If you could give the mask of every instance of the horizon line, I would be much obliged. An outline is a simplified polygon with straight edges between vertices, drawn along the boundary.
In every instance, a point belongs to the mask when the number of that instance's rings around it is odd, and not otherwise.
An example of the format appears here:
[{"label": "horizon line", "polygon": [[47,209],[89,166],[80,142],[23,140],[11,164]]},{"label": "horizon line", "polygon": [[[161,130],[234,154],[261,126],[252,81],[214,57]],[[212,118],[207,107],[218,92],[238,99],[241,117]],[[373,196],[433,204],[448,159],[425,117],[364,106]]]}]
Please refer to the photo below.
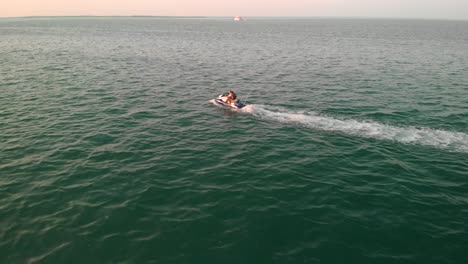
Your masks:
[{"label": "horizon line", "polygon": [[[240,16],[244,18],[255,19],[269,18],[286,19],[361,19],[404,20],[426,20],[449,21],[468,21],[468,19],[456,18],[429,18],[407,17],[383,17],[361,16],[277,16],[262,15],[258,16]],[[92,17],[99,18],[99,17],[106,18],[118,17],[139,18],[175,18],[173,19],[182,18],[199,18],[203,19],[216,18],[233,18],[236,16],[186,16],[164,15],[33,15],[29,16],[10,16],[4,17],[0,16],[0,19],[28,18],[68,18],[66,17],[75,18],[94,18]]]}]

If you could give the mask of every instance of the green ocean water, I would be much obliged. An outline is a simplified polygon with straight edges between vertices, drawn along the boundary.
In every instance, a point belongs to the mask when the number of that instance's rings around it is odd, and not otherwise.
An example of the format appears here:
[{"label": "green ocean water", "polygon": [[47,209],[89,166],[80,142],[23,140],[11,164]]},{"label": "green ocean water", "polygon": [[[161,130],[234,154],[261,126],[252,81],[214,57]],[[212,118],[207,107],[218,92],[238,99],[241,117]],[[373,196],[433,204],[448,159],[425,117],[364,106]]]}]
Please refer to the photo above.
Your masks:
[{"label": "green ocean water", "polygon": [[[468,21],[341,19],[250,19],[241,23],[221,18],[191,18],[54,17],[0,19],[0,263],[416,263],[468,263]],[[241,110],[226,109],[213,104],[210,100],[232,88],[249,106]]]}]

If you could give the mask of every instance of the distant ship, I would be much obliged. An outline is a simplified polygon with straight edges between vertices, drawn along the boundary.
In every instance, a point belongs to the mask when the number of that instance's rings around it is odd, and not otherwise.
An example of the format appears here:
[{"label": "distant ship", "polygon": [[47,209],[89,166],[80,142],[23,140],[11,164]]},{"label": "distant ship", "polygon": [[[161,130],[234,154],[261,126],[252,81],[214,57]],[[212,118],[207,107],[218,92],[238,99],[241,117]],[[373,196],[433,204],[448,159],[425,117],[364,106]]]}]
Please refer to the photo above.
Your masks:
[{"label": "distant ship", "polygon": [[234,21],[245,21],[245,19],[240,16],[235,16],[234,19]]}]

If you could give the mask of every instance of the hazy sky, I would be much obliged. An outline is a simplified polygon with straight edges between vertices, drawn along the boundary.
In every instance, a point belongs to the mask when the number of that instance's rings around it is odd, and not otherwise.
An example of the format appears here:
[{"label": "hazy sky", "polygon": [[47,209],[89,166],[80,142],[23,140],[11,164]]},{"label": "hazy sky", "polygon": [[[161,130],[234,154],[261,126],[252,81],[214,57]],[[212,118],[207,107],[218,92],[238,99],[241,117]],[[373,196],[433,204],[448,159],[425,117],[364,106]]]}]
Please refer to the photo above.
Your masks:
[{"label": "hazy sky", "polygon": [[372,17],[417,18],[463,19],[468,21],[468,0],[233,0],[229,1],[223,0],[0,0],[0,17],[29,16],[96,15],[134,15],[189,16],[233,16],[237,15],[246,16],[293,16]]}]

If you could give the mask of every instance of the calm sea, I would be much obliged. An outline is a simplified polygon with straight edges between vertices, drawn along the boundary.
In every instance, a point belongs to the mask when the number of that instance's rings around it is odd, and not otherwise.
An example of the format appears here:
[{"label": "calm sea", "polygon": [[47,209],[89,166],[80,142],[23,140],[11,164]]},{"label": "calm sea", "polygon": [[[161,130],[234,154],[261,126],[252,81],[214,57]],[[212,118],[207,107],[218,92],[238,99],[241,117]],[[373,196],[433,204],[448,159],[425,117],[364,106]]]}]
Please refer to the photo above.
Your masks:
[{"label": "calm sea", "polygon": [[[468,26],[468,22],[458,21],[344,19],[252,19],[239,23],[223,18],[53,17],[0,19],[0,263],[339,263],[468,263]],[[209,101],[232,88],[249,106],[241,110],[223,109]]]}]

